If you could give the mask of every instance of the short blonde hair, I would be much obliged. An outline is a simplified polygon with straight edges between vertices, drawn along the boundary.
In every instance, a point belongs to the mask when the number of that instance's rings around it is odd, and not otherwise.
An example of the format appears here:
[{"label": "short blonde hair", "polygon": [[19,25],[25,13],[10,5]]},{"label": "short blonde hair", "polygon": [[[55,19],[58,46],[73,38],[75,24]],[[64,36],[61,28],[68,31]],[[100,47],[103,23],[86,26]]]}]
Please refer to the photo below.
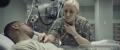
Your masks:
[{"label": "short blonde hair", "polygon": [[79,11],[79,3],[75,0],[66,0],[64,5],[67,4],[68,4],[72,5],[76,7],[77,11]]}]

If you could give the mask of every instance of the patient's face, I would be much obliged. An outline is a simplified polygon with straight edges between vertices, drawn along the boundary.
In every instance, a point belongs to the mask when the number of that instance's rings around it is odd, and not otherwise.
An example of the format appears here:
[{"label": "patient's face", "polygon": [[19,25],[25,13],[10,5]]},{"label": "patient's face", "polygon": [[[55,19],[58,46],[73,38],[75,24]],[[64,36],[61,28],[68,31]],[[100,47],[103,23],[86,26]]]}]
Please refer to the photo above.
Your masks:
[{"label": "patient's face", "polygon": [[24,23],[20,23],[20,28],[18,28],[29,36],[32,37],[33,35],[32,30],[29,26]]},{"label": "patient's face", "polygon": [[77,10],[75,6],[70,4],[65,4],[64,7],[64,13],[65,21],[68,22],[73,22],[75,18],[75,17],[77,14]]}]

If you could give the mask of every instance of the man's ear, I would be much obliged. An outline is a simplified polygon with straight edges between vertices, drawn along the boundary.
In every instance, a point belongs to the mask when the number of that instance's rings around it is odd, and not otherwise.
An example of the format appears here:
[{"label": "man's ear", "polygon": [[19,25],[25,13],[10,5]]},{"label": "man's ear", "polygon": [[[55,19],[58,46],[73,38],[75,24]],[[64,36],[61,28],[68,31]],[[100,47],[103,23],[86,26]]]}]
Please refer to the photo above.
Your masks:
[{"label": "man's ear", "polygon": [[12,28],[15,29],[19,29],[19,25],[13,25]]}]

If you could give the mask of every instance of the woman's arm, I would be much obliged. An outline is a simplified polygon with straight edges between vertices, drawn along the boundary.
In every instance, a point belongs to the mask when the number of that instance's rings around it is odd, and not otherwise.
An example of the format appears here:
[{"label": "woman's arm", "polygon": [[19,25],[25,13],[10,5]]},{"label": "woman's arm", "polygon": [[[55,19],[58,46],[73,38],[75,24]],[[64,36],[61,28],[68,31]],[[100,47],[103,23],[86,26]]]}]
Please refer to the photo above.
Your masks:
[{"label": "woman's arm", "polygon": [[65,25],[65,29],[67,33],[71,34],[79,45],[84,47],[85,46],[90,44],[90,42],[79,34],[77,32],[74,25],[73,26],[69,25]]}]

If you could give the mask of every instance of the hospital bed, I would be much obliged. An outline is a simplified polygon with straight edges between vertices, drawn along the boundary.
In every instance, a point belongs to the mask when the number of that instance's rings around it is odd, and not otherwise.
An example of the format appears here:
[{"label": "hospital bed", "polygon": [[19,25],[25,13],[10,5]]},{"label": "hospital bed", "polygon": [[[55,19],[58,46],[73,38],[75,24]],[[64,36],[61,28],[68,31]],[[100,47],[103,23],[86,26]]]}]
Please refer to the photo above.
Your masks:
[{"label": "hospital bed", "polygon": [[[91,42],[91,45],[87,47],[89,48],[74,47],[66,48],[63,49],[66,50],[120,50],[120,43],[113,40],[99,40],[101,41],[97,41]],[[0,45],[7,49],[7,50],[11,48],[13,44],[14,46],[14,43],[8,38],[1,34],[0,35]]]}]

